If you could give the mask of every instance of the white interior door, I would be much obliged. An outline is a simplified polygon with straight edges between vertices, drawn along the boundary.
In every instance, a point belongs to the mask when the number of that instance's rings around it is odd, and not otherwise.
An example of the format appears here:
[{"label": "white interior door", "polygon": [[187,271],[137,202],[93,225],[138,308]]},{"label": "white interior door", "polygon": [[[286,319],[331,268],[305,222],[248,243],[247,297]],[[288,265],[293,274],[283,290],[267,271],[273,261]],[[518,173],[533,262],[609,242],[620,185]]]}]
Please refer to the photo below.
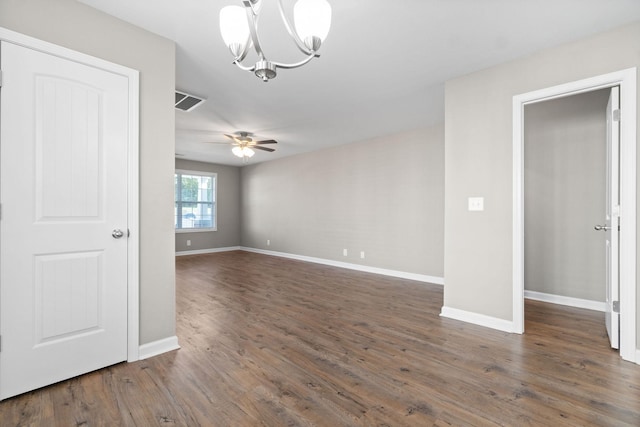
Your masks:
[{"label": "white interior door", "polygon": [[[128,120],[128,79],[121,75],[2,41],[0,48],[3,79],[1,91],[0,164],[0,199],[2,211],[0,227],[0,327],[2,342],[0,357],[0,395],[2,399],[113,364],[127,359],[127,168]],[[121,238],[112,230],[123,230]]]},{"label": "white interior door", "polygon": [[607,130],[606,149],[606,203],[605,222],[604,226],[597,225],[595,228],[606,232],[606,327],[612,348],[619,349],[620,316],[618,307],[619,295],[619,140],[619,87],[612,87],[606,111]]}]

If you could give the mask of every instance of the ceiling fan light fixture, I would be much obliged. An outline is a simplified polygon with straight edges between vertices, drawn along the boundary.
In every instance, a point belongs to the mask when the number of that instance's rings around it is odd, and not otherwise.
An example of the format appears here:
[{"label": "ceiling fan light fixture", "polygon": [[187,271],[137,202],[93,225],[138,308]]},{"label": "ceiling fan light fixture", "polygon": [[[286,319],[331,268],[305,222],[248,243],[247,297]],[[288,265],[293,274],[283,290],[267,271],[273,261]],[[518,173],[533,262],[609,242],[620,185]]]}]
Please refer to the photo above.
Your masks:
[{"label": "ceiling fan light fixture", "polygon": [[248,147],[236,146],[232,148],[232,153],[238,157],[241,158],[251,158],[255,153],[255,151]]},{"label": "ceiling fan light fixture", "polygon": [[243,157],[242,147],[237,146],[232,148],[232,153],[238,157],[242,158]]}]

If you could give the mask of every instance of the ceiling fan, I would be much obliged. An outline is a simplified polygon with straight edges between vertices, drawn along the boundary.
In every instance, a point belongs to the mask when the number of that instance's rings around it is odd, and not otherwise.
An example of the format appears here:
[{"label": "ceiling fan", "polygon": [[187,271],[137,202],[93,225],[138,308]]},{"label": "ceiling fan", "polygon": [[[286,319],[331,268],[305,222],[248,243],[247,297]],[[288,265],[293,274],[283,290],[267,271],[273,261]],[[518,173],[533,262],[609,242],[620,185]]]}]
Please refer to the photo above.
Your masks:
[{"label": "ceiling fan", "polygon": [[233,148],[232,149],[233,154],[245,160],[253,156],[255,153],[254,149],[270,152],[274,152],[275,148],[265,147],[262,145],[275,144],[278,142],[272,139],[268,140],[257,141],[252,138],[253,134],[245,131],[240,131],[233,134],[224,134],[224,136],[232,140],[231,144]]}]

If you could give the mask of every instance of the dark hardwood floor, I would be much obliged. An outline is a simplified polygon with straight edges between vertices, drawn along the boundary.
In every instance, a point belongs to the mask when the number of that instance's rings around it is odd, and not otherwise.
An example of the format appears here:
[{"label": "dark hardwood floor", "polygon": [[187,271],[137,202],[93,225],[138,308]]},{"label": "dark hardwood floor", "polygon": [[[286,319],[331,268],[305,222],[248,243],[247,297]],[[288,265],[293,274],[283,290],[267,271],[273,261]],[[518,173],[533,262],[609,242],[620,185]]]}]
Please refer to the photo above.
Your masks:
[{"label": "dark hardwood floor", "polygon": [[139,362],[121,364],[0,402],[0,426],[342,426],[607,426],[640,425],[640,366],[621,360],[617,352],[609,350],[602,313],[526,301],[526,334],[512,335],[440,317],[443,287],[245,252],[219,253],[177,258],[177,331],[182,349]]}]

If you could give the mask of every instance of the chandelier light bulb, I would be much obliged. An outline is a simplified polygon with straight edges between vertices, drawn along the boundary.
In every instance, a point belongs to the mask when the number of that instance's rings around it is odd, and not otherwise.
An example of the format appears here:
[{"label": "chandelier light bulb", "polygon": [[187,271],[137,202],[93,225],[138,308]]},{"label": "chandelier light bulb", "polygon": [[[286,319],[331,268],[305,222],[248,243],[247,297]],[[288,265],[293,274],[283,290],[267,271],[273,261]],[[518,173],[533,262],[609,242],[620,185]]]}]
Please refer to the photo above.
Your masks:
[{"label": "chandelier light bulb", "polygon": [[240,6],[229,5],[221,9],[220,14],[220,29],[223,40],[234,56],[238,57],[244,48],[249,39],[250,33],[246,12],[244,8]]},{"label": "chandelier light bulb", "polygon": [[[331,21],[331,5],[325,0],[298,0],[294,6],[294,20],[296,31],[299,37],[311,50],[315,51],[319,49],[320,45],[326,38],[330,29]],[[313,40],[317,38],[320,41]]]}]

